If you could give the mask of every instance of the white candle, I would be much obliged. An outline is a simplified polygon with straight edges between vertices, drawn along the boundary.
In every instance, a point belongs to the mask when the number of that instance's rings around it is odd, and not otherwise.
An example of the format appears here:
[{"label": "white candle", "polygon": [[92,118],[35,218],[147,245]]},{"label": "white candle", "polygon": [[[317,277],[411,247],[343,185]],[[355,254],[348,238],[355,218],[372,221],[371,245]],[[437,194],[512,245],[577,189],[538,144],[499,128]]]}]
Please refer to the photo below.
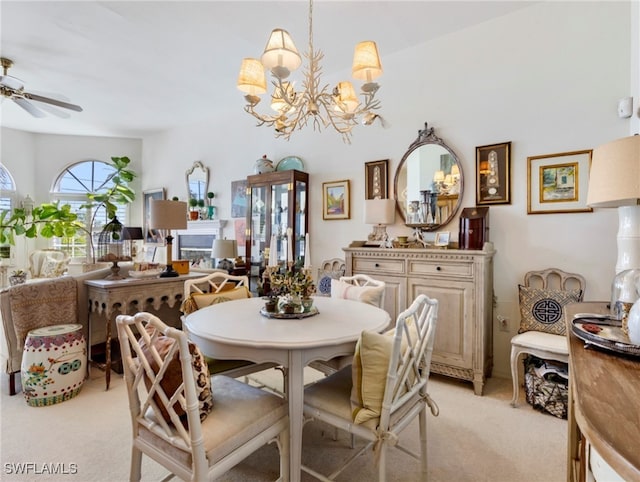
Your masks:
[{"label": "white candle", "polygon": [[294,262],[293,255],[292,233],[292,229],[291,228],[287,228],[286,232],[287,236],[287,262],[292,261],[290,262]]},{"label": "white candle", "polygon": [[310,250],[309,246],[310,246],[309,234],[307,233],[305,236],[305,255],[304,268],[307,269],[311,268],[311,263]]},{"label": "white candle", "polygon": [[275,234],[272,234],[271,238],[269,254],[268,266],[270,267],[274,267],[278,266],[277,255],[277,242]]}]

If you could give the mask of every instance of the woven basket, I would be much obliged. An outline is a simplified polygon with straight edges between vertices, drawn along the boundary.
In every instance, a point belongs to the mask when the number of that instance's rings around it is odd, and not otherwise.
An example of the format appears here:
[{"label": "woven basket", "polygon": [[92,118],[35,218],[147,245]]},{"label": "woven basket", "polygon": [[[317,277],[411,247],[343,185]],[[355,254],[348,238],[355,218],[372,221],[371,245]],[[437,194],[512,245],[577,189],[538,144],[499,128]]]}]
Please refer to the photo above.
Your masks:
[{"label": "woven basket", "polygon": [[559,418],[567,419],[568,393],[568,383],[550,381],[538,376],[535,372],[535,368],[540,366],[544,363],[543,360],[533,356],[527,356],[524,361],[525,373],[525,385],[526,401],[536,409],[553,415]]}]

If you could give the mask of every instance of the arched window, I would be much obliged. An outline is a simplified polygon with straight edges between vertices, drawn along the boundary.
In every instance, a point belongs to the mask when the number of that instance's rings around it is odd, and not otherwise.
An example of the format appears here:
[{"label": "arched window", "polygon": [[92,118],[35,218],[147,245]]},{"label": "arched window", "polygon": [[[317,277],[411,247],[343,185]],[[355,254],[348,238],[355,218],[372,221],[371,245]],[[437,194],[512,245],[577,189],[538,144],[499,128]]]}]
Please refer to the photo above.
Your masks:
[{"label": "arched window", "polygon": [[[113,186],[112,179],[116,171],[110,164],[97,160],[90,160],[76,163],[69,166],[63,170],[54,183],[52,194],[53,199],[58,201],[62,204],[70,204],[72,208],[78,215],[80,220],[84,221],[87,231],[92,233],[94,244],[97,243],[98,236],[104,225],[108,222],[105,209],[101,207],[95,212],[89,208],[81,208],[88,202],[87,193],[103,193]],[[79,231],[73,239],[65,238],[54,238],[54,247],[65,250],[73,257],[86,257],[88,252],[91,256],[91,247],[85,233]],[[128,208],[125,204],[118,207],[117,216],[122,225],[127,225],[128,215]]]},{"label": "arched window", "polygon": [[15,205],[16,196],[17,194],[14,180],[9,172],[5,167],[0,165],[0,210],[11,210]]}]

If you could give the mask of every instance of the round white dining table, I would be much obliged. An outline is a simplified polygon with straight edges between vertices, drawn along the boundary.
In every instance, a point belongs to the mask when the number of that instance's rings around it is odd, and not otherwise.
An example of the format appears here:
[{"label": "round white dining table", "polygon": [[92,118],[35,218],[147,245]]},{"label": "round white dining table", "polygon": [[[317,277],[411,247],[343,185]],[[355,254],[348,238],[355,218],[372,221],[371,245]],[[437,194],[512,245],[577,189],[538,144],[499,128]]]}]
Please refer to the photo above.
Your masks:
[{"label": "round white dining table", "polygon": [[337,356],[352,355],[357,340],[363,330],[381,332],[389,326],[391,319],[387,312],[371,305],[355,301],[325,297],[314,297],[314,305],[318,311],[317,315],[300,319],[278,319],[265,317],[259,312],[266,302],[258,297],[220,303],[203,308],[186,316],[184,325],[189,337],[205,355],[220,359],[232,359],[247,360],[259,363],[274,362],[287,368],[287,392],[290,423],[290,481],[299,481],[301,472],[304,385],[303,368],[313,360],[328,360]]}]

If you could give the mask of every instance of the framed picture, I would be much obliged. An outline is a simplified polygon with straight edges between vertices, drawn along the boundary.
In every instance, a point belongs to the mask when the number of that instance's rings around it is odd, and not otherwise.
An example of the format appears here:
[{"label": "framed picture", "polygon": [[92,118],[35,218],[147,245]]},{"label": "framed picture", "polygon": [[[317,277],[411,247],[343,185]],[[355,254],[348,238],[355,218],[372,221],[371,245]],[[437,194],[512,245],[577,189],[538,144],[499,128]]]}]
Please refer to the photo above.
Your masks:
[{"label": "framed picture", "polygon": [[340,180],[342,181],[323,182],[323,219],[327,220],[346,219],[350,219],[350,184],[349,180]]},{"label": "framed picture", "polygon": [[450,232],[445,231],[436,232],[434,244],[436,246],[448,246],[450,241]]},{"label": "framed picture", "polygon": [[246,180],[240,180],[238,181],[233,181],[231,184],[231,195],[232,199],[231,210],[231,218],[246,218],[247,202],[247,198],[246,194],[247,182]]},{"label": "framed picture", "polygon": [[388,196],[388,159],[375,161],[365,163],[365,177],[366,181],[365,188],[365,199],[386,199]]},{"label": "framed picture", "polygon": [[562,153],[527,157],[528,197],[527,210],[528,214],[583,212],[592,212],[592,208],[586,205],[587,192],[592,150],[584,150]]},{"label": "framed picture", "polygon": [[507,204],[511,204],[511,142],[504,142],[506,143],[495,144],[476,147],[476,205]]},{"label": "framed picture", "polygon": [[143,209],[144,227],[144,237],[145,243],[163,243],[162,237],[158,231],[149,228],[150,208],[150,203],[152,199],[159,200],[165,200],[165,188],[157,188],[159,189],[154,189],[143,191],[144,201]]}]

